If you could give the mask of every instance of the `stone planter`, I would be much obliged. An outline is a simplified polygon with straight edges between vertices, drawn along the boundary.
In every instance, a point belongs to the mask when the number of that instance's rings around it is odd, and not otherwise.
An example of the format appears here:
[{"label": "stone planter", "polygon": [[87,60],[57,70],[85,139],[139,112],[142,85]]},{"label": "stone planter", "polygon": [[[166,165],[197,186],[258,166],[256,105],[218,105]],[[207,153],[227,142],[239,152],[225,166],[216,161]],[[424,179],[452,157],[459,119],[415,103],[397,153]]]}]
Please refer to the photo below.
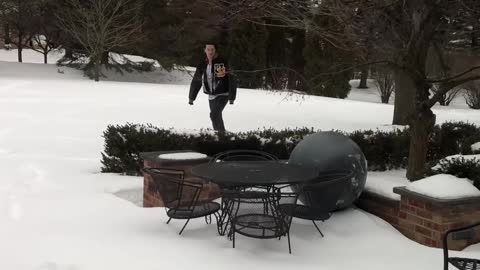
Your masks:
[{"label": "stone planter", "polygon": [[[200,201],[210,201],[219,198],[221,195],[221,190],[215,183],[207,183],[202,179],[195,177],[191,174],[191,168],[197,165],[209,162],[210,161],[210,157],[198,159],[164,159],[159,157],[160,155],[187,152],[193,152],[191,151],[162,151],[158,152],[148,152],[140,153],[140,157],[144,160],[144,168],[158,168],[184,171],[183,172],[185,180],[206,184],[200,195]],[[144,174],[144,186],[143,207],[163,207],[163,204],[157,192],[153,188],[153,180],[150,175]]]},{"label": "stone planter", "polygon": [[[400,201],[387,198],[368,192],[364,192],[357,203],[358,206],[366,211],[378,216],[391,224],[407,237],[421,244],[432,247],[441,248],[443,236],[448,230],[475,223],[480,221],[480,197],[449,200],[438,199],[430,197],[410,191],[403,187],[394,188],[394,192],[401,196]],[[449,248],[455,250],[461,250],[470,245],[476,243],[480,243],[480,237],[470,241],[461,240],[463,241],[449,239]]]}]

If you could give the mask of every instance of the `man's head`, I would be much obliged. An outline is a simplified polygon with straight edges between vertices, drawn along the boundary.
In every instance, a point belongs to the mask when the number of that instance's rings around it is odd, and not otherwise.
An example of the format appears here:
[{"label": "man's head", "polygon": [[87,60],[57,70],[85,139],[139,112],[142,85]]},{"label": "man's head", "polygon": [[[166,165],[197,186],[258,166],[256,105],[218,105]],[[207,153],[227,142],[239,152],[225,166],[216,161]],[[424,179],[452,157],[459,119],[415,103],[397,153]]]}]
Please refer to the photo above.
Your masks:
[{"label": "man's head", "polygon": [[215,57],[217,50],[217,45],[214,43],[206,43],[205,47],[205,51],[207,58],[211,60],[212,59]]}]

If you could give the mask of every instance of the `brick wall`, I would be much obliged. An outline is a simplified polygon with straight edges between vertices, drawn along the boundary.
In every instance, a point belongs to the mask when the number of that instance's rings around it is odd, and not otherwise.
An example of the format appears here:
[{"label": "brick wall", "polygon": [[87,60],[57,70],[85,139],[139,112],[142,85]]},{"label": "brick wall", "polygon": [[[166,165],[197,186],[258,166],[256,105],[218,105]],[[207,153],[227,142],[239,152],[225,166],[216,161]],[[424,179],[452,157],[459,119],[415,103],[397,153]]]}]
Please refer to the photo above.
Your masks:
[{"label": "brick wall", "polygon": [[[215,183],[207,183],[202,179],[195,177],[191,174],[191,168],[196,165],[208,162],[210,159],[192,160],[188,160],[168,161],[152,158],[159,155],[161,153],[156,151],[153,155],[149,155],[149,158],[144,158],[144,168],[158,168],[180,170],[184,172],[184,179],[189,181],[203,183],[204,187],[200,195],[199,201],[211,201],[220,197],[221,195],[221,190]],[[143,207],[162,207],[164,206],[158,194],[153,187],[153,180],[151,176],[145,173],[144,178],[144,186]]]},{"label": "brick wall", "polygon": [[396,227],[398,223],[399,202],[376,194],[364,191],[359,199],[355,204],[362,209],[375,215],[383,219]]},{"label": "brick wall", "polygon": [[[405,188],[395,188],[395,193],[401,194],[401,200],[399,201],[387,198],[374,194],[365,191],[357,202],[358,207],[378,216],[391,224],[407,237],[417,242],[427,246],[441,248],[443,235],[449,230],[471,224],[480,221],[480,198],[472,198],[457,200],[439,200],[406,190]],[[480,230],[476,238],[470,241],[449,240],[449,248],[455,250],[461,250],[471,244],[480,242]]]}]

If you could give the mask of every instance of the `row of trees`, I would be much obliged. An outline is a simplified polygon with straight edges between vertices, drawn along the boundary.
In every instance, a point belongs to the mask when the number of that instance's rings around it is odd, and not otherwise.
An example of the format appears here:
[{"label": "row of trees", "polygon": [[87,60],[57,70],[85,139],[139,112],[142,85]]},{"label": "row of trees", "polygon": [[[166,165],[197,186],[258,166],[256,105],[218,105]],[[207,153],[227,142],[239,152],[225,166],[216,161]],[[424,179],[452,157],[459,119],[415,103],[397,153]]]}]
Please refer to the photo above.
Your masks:
[{"label": "row of trees", "polygon": [[97,81],[100,77],[100,64],[109,65],[109,52],[128,53],[140,55],[160,61],[164,67],[169,68],[175,64],[191,64],[192,59],[199,56],[201,42],[211,38],[219,33],[221,25],[220,17],[209,13],[207,7],[198,1],[138,0],[0,0],[0,22],[4,29],[4,40],[6,44],[11,44],[18,49],[18,61],[22,63],[22,49],[28,46],[45,54],[46,64],[48,52],[54,48],[63,47],[66,52],[64,62],[72,62],[83,56],[88,59],[87,68],[95,71],[94,76]]},{"label": "row of trees", "polygon": [[18,50],[18,61],[22,62],[22,48],[30,47],[43,53],[46,64],[49,51],[60,46],[66,50],[66,56],[61,63],[69,63],[82,56],[88,57],[89,61],[86,67],[97,81],[101,76],[100,65],[109,65],[109,52],[127,53],[136,54],[160,61],[164,67],[169,68],[174,64],[187,65],[196,65],[201,56],[203,43],[207,40],[217,41],[223,49],[222,53],[230,59],[232,67],[241,87],[275,89],[294,89],[325,96],[345,98],[350,90],[348,82],[352,76],[352,70],[326,76],[317,76],[317,74],[327,72],[335,65],[337,70],[348,68],[353,61],[354,55],[342,51],[326,43],[319,47],[317,43],[321,41],[317,36],[307,34],[303,29],[289,29],[279,26],[282,22],[278,20],[265,18],[263,25],[249,20],[230,20],[231,7],[235,7],[236,1],[168,0],[0,0],[0,21],[4,27],[5,43],[12,43]]},{"label": "row of trees", "polygon": [[[42,0],[35,1],[21,0],[2,0],[0,3],[0,20],[3,26],[4,38],[5,44],[13,44],[18,50],[18,61],[22,63],[22,49],[28,46],[43,53],[45,62],[47,61],[47,53],[54,47],[53,40],[58,40],[58,31],[50,22],[48,18],[52,16],[52,1]],[[34,42],[36,46],[32,46]]]},{"label": "row of trees", "polygon": [[[230,16],[240,20],[253,20],[261,25],[265,23],[265,18],[273,18],[280,22],[279,27],[303,30],[309,35],[318,37],[317,48],[331,47],[346,54],[355,54],[355,62],[350,68],[367,66],[380,64],[393,71],[395,78],[395,104],[393,124],[410,125],[411,139],[407,176],[411,181],[424,177],[428,138],[437,119],[431,108],[453,89],[480,79],[480,63],[466,61],[457,67],[448,63],[452,55],[469,55],[471,59],[478,58],[480,21],[480,2],[475,0],[323,0],[319,1],[305,0],[246,0],[237,2],[235,8],[230,7]],[[439,72],[433,72],[428,69],[428,61],[434,57],[440,68]],[[316,75],[341,74],[344,69],[337,70],[341,62],[331,67],[332,72],[326,72]],[[437,90],[433,96],[429,93],[434,86]]]},{"label": "row of trees", "polygon": [[431,108],[438,102],[443,102],[460,86],[478,87],[480,64],[477,60],[480,48],[480,1],[476,0],[244,0],[240,1],[218,0],[0,0],[0,12],[2,21],[15,32],[15,38],[9,37],[19,49],[19,61],[24,42],[35,37],[44,41],[47,49],[62,45],[67,51],[66,58],[72,58],[75,50],[89,57],[90,66],[94,67],[96,80],[100,76],[99,68],[102,63],[108,64],[109,51],[137,54],[158,60],[166,67],[176,64],[195,65],[201,54],[204,40],[217,39],[230,59],[241,86],[281,89],[298,89],[326,96],[345,97],[350,89],[348,82],[354,70],[362,72],[361,88],[365,86],[368,69],[375,68],[381,76],[378,81],[386,91],[391,91],[391,76],[395,86],[395,104],[393,124],[411,125],[411,141],[409,163],[407,175],[410,180],[419,179],[424,175],[427,140],[436,120]]}]

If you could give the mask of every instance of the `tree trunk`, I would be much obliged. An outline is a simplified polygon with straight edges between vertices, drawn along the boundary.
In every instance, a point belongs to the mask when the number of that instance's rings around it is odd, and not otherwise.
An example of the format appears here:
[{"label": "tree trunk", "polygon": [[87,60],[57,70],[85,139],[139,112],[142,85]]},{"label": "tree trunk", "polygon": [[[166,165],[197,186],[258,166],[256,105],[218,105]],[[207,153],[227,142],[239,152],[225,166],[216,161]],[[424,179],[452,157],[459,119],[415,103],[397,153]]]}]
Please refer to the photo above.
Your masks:
[{"label": "tree trunk", "polygon": [[48,50],[44,50],[44,54],[43,52],[44,58],[44,64],[48,64]]},{"label": "tree trunk", "polygon": [[473,28],[471,32],[471,46],[472,48],[476,48],[478,46],[477,37],[478,39],[476,30],[479,30],[476,28],[478,27],[474,25],[472,26]]},{"label": "tree trunk", "polygon": [[407,118],[413,114],[415,110],[415,96],[416,92],[415,89],[415,85],[411,78],[404,71],[400,70],[395,70],[395,101],[394,106],[393,125],[408,125],[408,120]]},{"label": "tree trunk", "polygon": [[10,27],[8,23],[5,23],[4,26],[4,42],[5,44],[9,44],[11,43],[10,34]]},{"label": "tree trunk", "polygon": [[367,83],[368,75],[368,66],[366,66],[362,68],[361,73],[360,83],[358,87],[356,88],[363,89],[367,89],[368,87]]},{"label": "tree trunk", "polygon": [[21,42],[18,43],[19,47],[18,45],[18,51],[17,49],[18,53],[18,62],[22,63],[23,62],[22,53],[22,46]]},{"label": "tree trunk", "polygon": [[382,94],[381,97],[381,101],[383,104],[387,104],[389,103],[389,99],[390,97],[386,94]]},{"label": "tree trunk", "polygon": [[409,180],[414,181],[420,179],[424,177],[426,168],[425,168],[427,156],[428,144],[428,138],[433,129],[435,122],[435,115],[429,108],[425,111],[420,113],[415,114],[410,124],[410,143],[408,163],[407,173],[406,175]]},{"label": "tree trunk", "polygon": [[23,35],[22,31],[18,31],[18,37],[17,46],[18,58],[18,62],[22,63],[21,62],[23,61],[22,57],[23,41]]},{"label": "tree trunk", "polygon": [[104,66],[108,66],[109,62],[109,53],[108,51],[104,51],[103,53],[102,51],[101,58],[101,64],[106,65]]},{"label": "tree trunk", "polygon": [[440,98],[439,103],[441,106],[448,106],[446,99],[446,95],[444,95]]},{"label": "tree trunk", "polygon": [[94,67],[95,71],[94,69],[95,74],[94,77],[96,78],[94,78],[97,83],[99,80],[100,74],[100,70],[101,62],[99,58],[100,57],[96,57],[94,61],[95,61],[94,63]]},{"label": "tree trunk", "polygon": [[64,58],[69,59],[73,59],[73,50],[71,48],[67,47],[65,50],[65,54]]},{"label": "tree trunk", "polygon": [[288,84],[288,89],[303,90],[303,86],[304,82],[299,75],[303,75],[304,68],[305,66],[305,62],[303,54],[303,50],[305,47],[305,30],[296,30],[293,38],[291,51],[290,60],[291,61],[290,66],[294,71],[289,71]]}]

